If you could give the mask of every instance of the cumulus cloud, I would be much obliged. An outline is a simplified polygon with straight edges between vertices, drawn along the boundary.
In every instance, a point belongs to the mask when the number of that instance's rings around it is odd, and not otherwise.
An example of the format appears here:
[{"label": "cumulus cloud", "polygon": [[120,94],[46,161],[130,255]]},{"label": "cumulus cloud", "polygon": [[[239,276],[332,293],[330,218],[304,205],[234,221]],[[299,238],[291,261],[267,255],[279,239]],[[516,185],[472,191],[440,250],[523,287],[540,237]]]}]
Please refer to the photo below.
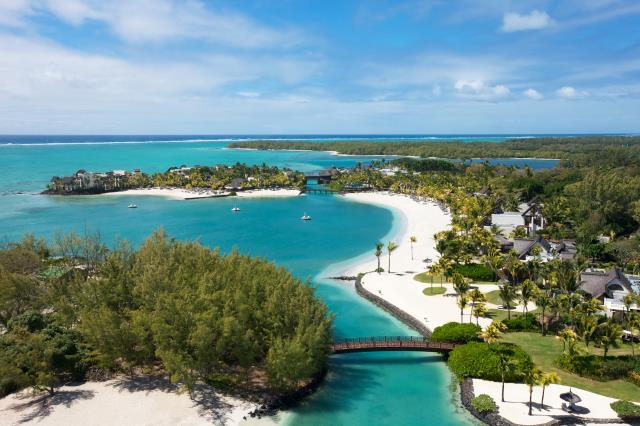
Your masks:
[{"label": "cumulus cloud", "polygon": [[503,23],[501,29],[504,32],[511,32],[531,30],[541,29],[547,27],[552,24],[552,20],[548,14],[543,11],[534,10],[528,14],[521,14],[513,12],[508,12],[503,15]]},{"label": "cumulus cloud", "polygon": [[536,90],[532,88],[529,88],[523,92],[524,96],[530,99],[535,100],[539,100],[543,98],[544,97],[541,93]]},{"label": "cumulus cloud", "polygon": [[454,85],[454,87],[458,95],[471,99],[487,101],[496,101],[507,98],[510,94],[510,89],[504,85],[500,84],[496,85],[490,85],[482,80],[457,80]]},{"label": "cumulus cloud", "polygon": [[557,96],[567,99],[581,98],[586,96],[589,94],[585,91],[579,91],[574,88],[575,87],[568,86],[564,86],[562,87],[556,91]]}]

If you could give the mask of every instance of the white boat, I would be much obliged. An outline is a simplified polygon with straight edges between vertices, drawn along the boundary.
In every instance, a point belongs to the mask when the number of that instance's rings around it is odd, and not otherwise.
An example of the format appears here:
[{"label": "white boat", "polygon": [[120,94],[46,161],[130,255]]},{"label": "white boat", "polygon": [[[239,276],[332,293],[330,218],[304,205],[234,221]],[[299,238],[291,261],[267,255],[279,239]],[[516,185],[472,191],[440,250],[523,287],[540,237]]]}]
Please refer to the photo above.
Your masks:
[{"label": "white boat", "polygon": [[302,215],[301,220],[306,221],[311,220],[311,216],[308,215],[307,216],[306,211],[303,216]]},{"label": "white boat", "polygon": [[234,207],[230,210],[233,212],[239,212],[240,210],[240,208],[236,206],[237,207]]},{"label": "white boat", "polygon": [[132,203],[128,205],[128,208],[132,209],[137,208],[137,205]]}]

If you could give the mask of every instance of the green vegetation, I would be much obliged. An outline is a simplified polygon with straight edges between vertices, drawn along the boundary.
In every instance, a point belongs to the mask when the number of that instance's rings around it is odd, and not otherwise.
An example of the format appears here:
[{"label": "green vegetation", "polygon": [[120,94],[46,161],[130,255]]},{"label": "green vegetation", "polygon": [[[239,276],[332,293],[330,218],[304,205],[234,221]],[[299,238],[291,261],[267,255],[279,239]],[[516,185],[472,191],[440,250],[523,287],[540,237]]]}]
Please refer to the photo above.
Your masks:
[{"label": "green vegetation", "polygon": [[422,283],[429,284],[437,284],[439,285],[444,282],[444,276],[442,275],[435,275],[431,274],[428,272],[424,272],[418,274],[414,276],[414,280],[415,280]]},{"label": "green vegetation", "polygon": [[[501,354],[505,354],[511,364],[521,366],[531,365],[531,358],[525,351],[518,346],[512,344],[500,343],[491,344],[476,342],[472,342],[457,347],[450,353],[448,364],[453,373],[460,377],[467,378],[477,378],[494,381],[501,381],[503,372],[501,366]],[[514,368],[504,372],[504,377],[506,382],[514,382],[521,381],[523,377],[523,373],[521,368]]]},{"label": "green vegetation", "polygon": [[481,414],[493,412],[498,412],[498,408],[495,402],[489,395],[485,394],[481,394],[473,398],[471,402],[472,406]]},{"label": "green vegetation", "polygon": [[640,417],[640,406],[629,401],[621,400],[611,402],[610,407],[622,418],[636,418]]},{"label": "green vegetation", "polygon": [[436,327],[433,331],[431,339],[433,341],[440,342],[463,343],[467,343],[473,341],[479,341],[478,335],[482,328],[474,324],[467,324],[469,323],[462,324],[455,322],[450,322],[440,326]]},{"label": "green vegetation", "polygon": [[463,277],[468,278],[472,280],[472,282],[490,282],[494,281],[494,273],[491,269],[486,266],[479,264],[472,264],[457,264],[452,266],[451,270],[455,273],[460,273]]},{"label": "green vegetation", "polygon": [[150,175],[137,171],[132,173],[116,174],[111,172],[105,173],[91,173],[81,170],[73,176],[64,178],[54,177],[48,188],[49,193],[57,194],[74,193],[95,193],[121,190],[135,188],[158,187],[172,187],[190,189],[195,188],[221,190],[232,185],[232,189],[275,188],[292,187],[301,189],[304,185],[304,174],[286,168],[282,169],[264,164],[259,166],[249,166],[245,164],[237,163],[231,166],[220,165],[212,167],[203,166],[185,167],[171,167],[167,171]]},{"label": "green vegetation", "polygon": [[502,305],[502,300],[500,297],[500,290],[494,290],[489,292],[485,293],[485,295],[487,302],[496,305]]},{"label": "green vegetation", "polygon": [[[626,399],[639,402],[640,388],[629,381],[624,379],[605,381],[598,381],[572,373],[557,366],[555,361],[563,352],[563,339],[555,336],[542,336],[538,333],[529,332],[505,333],[502,340],[521,346],[530,355],[536,366],[543,370],[556,373],[564,385],[576,387],[614,398]],[[602,348],[596,348],[591,345],[587,348],[583,342],[577,341],[575,347],[577,351],[594,355],[601,356],[603,352]],[[630,348],[611,349],[611,355],[625,355],[630,354]]]},{"label": "green vegetation", "polygon": [[424,289],[423,290],[423,294],[427,296],[430,296],[443,294],[446,292],[446,288],[442,287],[428,287]]},{"label": "green vegetation", "polygon": [[[315,297],[313,289],[283,269],[265,261],[233,253],[224,256],[197,243],[178,242],[158,230],[135,251],[124,242],[109,251],[95,235],[81,238],[74,234],[59,236],[51,247],[31,237],[0,250],[0,322],[7,330],[0,338],[0,392],[4,394],[29,386],[54,390],[57,385],[82,378],[87,369],[128,372],[161,370],[190,391],[198,381],[216,383],[220,381],[260,393],[266,388],[276,392],[286,392],[296,388],[325,368],[331,336],[331,318],[325,305]],[[45,274],[52,267],[63,268],[63,274]],[[252,389],[257,378],[262,378],[261,389]]]}]

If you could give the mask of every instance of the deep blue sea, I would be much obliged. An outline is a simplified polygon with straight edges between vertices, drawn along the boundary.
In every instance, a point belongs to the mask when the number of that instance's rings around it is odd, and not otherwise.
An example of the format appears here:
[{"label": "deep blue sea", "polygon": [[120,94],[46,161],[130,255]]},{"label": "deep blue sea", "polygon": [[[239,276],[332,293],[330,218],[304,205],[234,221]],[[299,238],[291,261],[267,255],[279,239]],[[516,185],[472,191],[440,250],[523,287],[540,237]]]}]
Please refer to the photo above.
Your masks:
[{"label": "deep blue sea", "polygon": [[[336,336],[405,335],[414,333],[393,318],[357,296],[350,285],[327,280],[325,269],[333,264],[371,252],[375,242],[394,232],[394,212],[374,206],[346,201],[339,197],[324,195],[310,195],[286,199],[211,199],[180,201],[148,196],[99,196],[55,197],[39,195],[52,175],[68,175],[81,168],[93,171],[139,168],[146,172],[162,171],[173,165],[210,165],[240,162],[255,164],[266,163],[306,171],[333,166],[349,166],[381,157],[336,156],[322,152],[289,152],[230,150],[225,147],[231,141],[264,136],[0,136],[0,241],[10,241],[29,233],[50,238],[63,231],[99,231],[104,241],[110,244],[121,238],[137,244],[159,226],[178,239],[198,239],[204,244],[267,258],[287,268],[300,277],[310,279],[335,316]],[[286,417],[286,423],[298,425],[413,425],[417,424],[450,425],[468,424],[472,421],[460,408],[452,391],[450,374],[438,355],[403,353],[343,355],[331,360],[331,371],[326,382],[317,393]],[[376,135],[312,136],[286,135],[279,138],[321,140],[372,137]],[[526,160],[534,168],[552,167],[554,163]],[[298,220],[304,211],[314,218],[309,223]],[[235,203],[241,207],[241,214],[231,214],[230,209]],[[491,135],[491,140],[504,140],[506,135]],[[139,209],[126,209],[131,201],[138,205]],[[446,134],[442,139],[463,138]],[[378,140],[397,137],[378,135]],[[420,138],[414,135],[402,135],[406,138]],[[477,136],[463,136],[475,141]]]}]

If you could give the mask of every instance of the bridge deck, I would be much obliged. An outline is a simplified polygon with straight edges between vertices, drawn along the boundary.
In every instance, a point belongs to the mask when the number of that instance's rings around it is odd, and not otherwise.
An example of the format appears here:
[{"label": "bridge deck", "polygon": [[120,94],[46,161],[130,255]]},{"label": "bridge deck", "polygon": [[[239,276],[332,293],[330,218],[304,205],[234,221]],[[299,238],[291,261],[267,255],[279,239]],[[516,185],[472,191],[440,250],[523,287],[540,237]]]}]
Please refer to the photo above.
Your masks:
[{"label": "bridge deck", "polygon": [[448,352],[455,348],[456,345],[452,343],[433,342],[424,337],[402,336],[381,336],[377,337],[369,337],[342,339],[336,340],[331,346],[332,354],[380,351],[416,351],[439,352]]}]

